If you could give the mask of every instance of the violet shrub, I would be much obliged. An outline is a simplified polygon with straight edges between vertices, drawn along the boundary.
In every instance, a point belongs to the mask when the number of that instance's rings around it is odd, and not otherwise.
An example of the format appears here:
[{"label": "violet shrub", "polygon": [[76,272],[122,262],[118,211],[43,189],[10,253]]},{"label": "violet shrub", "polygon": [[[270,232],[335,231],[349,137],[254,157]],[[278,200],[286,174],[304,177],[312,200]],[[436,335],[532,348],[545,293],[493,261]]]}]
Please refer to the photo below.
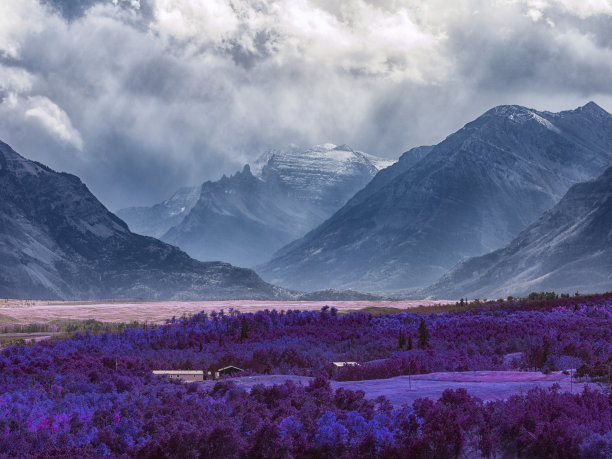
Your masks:
[{"label": "violet shrub", "polygon": [[[360,391],[332,390],[328,379],[372,379],[435,371],[490,370],[510,368],[504,356],[519,354],[518,365],[524,369],[578,367],[579,376],[605,379],[612,355],[612,297],[596,296],[546,300],[491,303],[465,311],[426,315],[407,312],[382,316],[359,313],[340,315],[332,309],[313,312],[214,313],[173,320],[158,328],[128,329],[120,333],[77,333],[73,338],[8,348],[0,351],[0,455],[11,457],[88,457],[92,456],[195,457],[491,457],[506,455],[530,457],[607,457],[612,429],[612,394],[587,390],[579,394],[560,393],[557,389],[536,390],[501,401],[485,403],[462,390],[446,391],[439,400],[420,399],[413,406],[393,407],[383,398],[368,401]],[[231,381],[220,381],[212,387],[196,383],[184,384],[151,374],[152,369],[193,369],[214,370],[231,363],[254,375],[271,373],[315,376],[306,387],[289,382],[271,387],[255,386],[250,392],[237,388]],[[332,361],[355,361],[361,364],[335,369]],[[427,341],[420,339],[425,328]],[[398,336],[406,337],[399,346]]]}]

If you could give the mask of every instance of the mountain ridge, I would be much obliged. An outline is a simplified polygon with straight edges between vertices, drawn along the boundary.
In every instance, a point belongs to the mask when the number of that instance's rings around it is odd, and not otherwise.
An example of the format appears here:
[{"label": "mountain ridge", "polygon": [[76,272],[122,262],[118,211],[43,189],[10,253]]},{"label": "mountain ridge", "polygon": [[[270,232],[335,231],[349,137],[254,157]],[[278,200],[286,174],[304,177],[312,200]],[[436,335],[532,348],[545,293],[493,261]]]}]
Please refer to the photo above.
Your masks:
[{"label": "mountain ridge", "polygon": [[421,292],[426,295],[452,295],[456,297],[487,298],[525,295],[532,291],[545,291],[593,293],[612,289],[612,166],[596,179],[574,185],[557,204],[521,233],[507,246],[494,252],[462,262],[433,285]]},{"label": "mountain ridge", "polygon": [[[225,260],[237,265],[250,267],[268,260],[279,248],[300,237],[323,221],[339,208],[358,190],[365,186],[380,168],[394,162],[354,150],[346,145],[322,144],[307,148],[293,147],[268,151],[257,159],[252,166],[247,165],[240,171],[228,177],[224,175],[220,180],[203,182],[198,197],[188,211],[179,216],[172,226],[160,235],[161,239],[184,249],[192,256],[201,260]],[[126,211],[121,211],[131,228],[143,229],[136,215],[126,215]],[[169,206],[158,205],[149,210],[156,219],[155,211],[159,206],[169,210]],[[161,223],[167,227],[168,217]],[[141,232],[152,233],[151,229]]]},{"label": "mountain ridge", "polygon": [[593,103],[574,110],[557,113],[543,112],[518,106],[501,106],[492,108],[439,143],[422,159],[401,171],[401,161],[381,172],[330,218],[299,240],[280,250],[274,260],[256,269],[264,278],[277,284],[299,289],[352,288],[375,292],[391,292],[430,285],[462,259],[486,253],[503,246],[559,200],[571,185],[594,177],[606,166],[612,163],[612,116]]},{"label": "mountain ridge", "polygon": [[232,266],[226,263],[204,263],[192,259],[177,248],[152,238],[131,233],[124,222],[105,208],[76,176],[61,172],[56,172],[44,165],[28,160],[17,153],[7,144],[0,142],[0,287],[0,297],[39,299],[86,299],[132,297],[152,299],[271,299],[294,298],[291,293],[262,281],[253,271]]}]

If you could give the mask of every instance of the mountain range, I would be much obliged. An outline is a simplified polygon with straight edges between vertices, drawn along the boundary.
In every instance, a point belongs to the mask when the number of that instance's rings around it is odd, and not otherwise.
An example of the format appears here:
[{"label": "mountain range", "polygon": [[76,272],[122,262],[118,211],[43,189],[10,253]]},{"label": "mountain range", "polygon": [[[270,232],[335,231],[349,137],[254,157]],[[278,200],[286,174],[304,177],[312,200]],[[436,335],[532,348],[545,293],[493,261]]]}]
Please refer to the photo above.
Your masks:
[{"label": "mountain range", "polygon": [[149,299],[236,299],[241,298],[280,299],[295,298],[288,292],[266,283],[252,270],[235,267],[226,263],[196,261],[177,248],[153,238],[132,233],[124,222],[106,209],[76,176],[65,173],[58,173],[39,163],[25,159],[4,143],[0,142],[0,298],[58,299],[144,298]]},{"label": "mountain range", "polygon": [[[292,148],[270,152],[231,176],[178,190],[170,199],[150,208],[124,209],[133,228],[160,236],[203,259],[221,259],[246,266],[256,265],[280,248],[271,261],[256,268],[266,282],[255,271],[216,261],[198,261],[172,244],[132,232],[126,223],[104,207],[76,176],[56,171],[20,155],[0,141],[0,297],[58,299],[132,298],[189,300],[202,299],[381,299],[390,295],[448,298],[487,298],[522,295],[539,290],[594,292],[612,289],[612,115],[591,102],[580,108],[553,114],[517,106],[495,107],[436,145],[412,148],[395,163],[341,146],[327,144],[305,149]],[[364,294],[354,290],[380,292],[384,295]]]},{"label": "mountain range", "polygon": [[354,288],[364,291],[397,292],[420,288],[432,284],[459,262],[506,246],[522,231],[558,202],[573,184],[595,178],[612,162],[612,116],[591,101],[578,109],[556,113],[538,111],[519,106],[497,106],[432,147],[421,147],[426,154],[414,163],[402,157],[397,163],[382,171],[330,218],[300,239],[282,248],[273,260],[255,269],[263,278],[275,284],[297,289]]},{"label": "mountain range", "polygon": [[496,298],[510,295],[523,296],[534,291],[552,291],[573,293],[577,291],[589,293],[609,291],[612,287],[612,166],[596,179],[575,185],[567,193],[562,200],[521,233],[506,247],[489,254],[462,262],[438,282],[425,290],[423,294],[452,298],[466,297],[473,298]]},{"label": "mountain range", "polygon": [[380,169],[390,165],[394,162],[356,151],[345,145],[324,144],[305,149],[294,147],[270,151],[263,155],[252,165],[229,177],[223,176],[220,180],[204,182],[200,187],[182,189],[168,200],[149,208],[129,208],[118,211],[118,215],[125,220],[133,231],[157,237],[184,250],[193,257],[202,260],[223,260],[236,265],[249,267],[268,261],[278,249],[305,234],[328,218],[371,180]]}]

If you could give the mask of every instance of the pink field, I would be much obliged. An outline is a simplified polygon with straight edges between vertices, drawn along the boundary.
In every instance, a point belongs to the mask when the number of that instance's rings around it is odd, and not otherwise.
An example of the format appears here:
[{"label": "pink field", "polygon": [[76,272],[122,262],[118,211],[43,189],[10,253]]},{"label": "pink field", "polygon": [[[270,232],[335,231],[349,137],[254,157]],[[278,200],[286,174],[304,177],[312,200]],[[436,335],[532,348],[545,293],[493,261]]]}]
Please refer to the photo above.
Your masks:
[{"label": "pink field", "polygon": [[[394,406],[400,406],[405,403],[410,404],[419,398],[426,397],[437,400],[445,389],[453,389],[464,388],[472,395],[485,400],[498,400],[505,399],[514,394],[525,393],[534,387],[547,388],[556,383],[560,385],[562,391],[581,392],[586,386],[597,387],[591,383],[574,382],[570,385],[570,376],[557,372],[547,375],[537,372],[503,371],[474,371],[472,372],[458,372],[436,373],[417,375],[411,377],[403,376],[386,379],[355,381],[331,382],[332,389],[336,389],[341,387],[353,390],[363,390],[367,399],[375,399],[383,394]],[[300,376],[286,375],[269,375],[238,378],[230,378],[240,387],[248,389],[259,383],[267,386],[284,383],[287,379],[299,384],[307,385],[312,378]],[[203,383],[211,386],[216,383],[210,380]]]},{"label": "pink field", "polygon": [[127,322],[135,320],[142,322],[159,323],[174,316],[179,317],[185,314],[193,314],[203,311],[209,312],[223,310],[228,311],[232,308],[244,312],[253,312],[266,309],[287,310],[291,309],[310,310],[317,310],[326,305],[336,308],[341,311],[350,310],[356,310],[368,307],[387,307],[405,309],[421,306],[431,306],[443,304],[454,303],[454,301],[439,300],[397,301],[263,301],[248,300],[228,301],[202,301],[186,302],[178,301],[156,302],[104,303],[77,302],[56,302],[13,300],[0,301],[0,317],[3,323],[22,323],[47,322],[57,319],[94,319],[106,322]]}]

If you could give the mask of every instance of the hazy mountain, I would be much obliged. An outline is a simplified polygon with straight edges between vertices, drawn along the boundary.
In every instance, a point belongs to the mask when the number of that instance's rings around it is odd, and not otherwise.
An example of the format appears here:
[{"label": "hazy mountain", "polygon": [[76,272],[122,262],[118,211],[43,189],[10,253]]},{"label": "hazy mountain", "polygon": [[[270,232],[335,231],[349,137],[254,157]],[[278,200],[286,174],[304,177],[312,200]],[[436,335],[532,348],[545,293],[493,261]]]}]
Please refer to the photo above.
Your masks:
[{"label": "hazy mountain", "polygon": [[[161,237],[164,241],[177,245],[192,256],[201,260],[224,260],[240,266],[252,266],[269,260],[275,252],[286,244],[302,236],[329,217],[360,189],[364,187],[381,168],[394,162],[353,150],[349,147],[327,144],[303,150],[296,148],[272,151],[263,156],[251,167],[247,166],[240,172],[215,182],[207,182],[202,185],[199,198],[193,207],[181,221]],[[132,220],[128,217],[128,222],[132,227]]]},{"label": "hazy mountain", "polygon": [[425,293],[443,297],[496,298],[510,295],[521,296],[533,291],[552,291],[573,293],[577,291],[585,293],[612,291],[612,168],[608,168],[600,177],[595,180],[574,185],[559,203],[521,233],[507,247],[481,257],[472,258],[460,264],[433,286],[426,289]]},{"label": "hazy mountain", "polygon": [[368,291],[397,291],[431,284],[462,259],[486,253],[504,246],[562,197],[571,185],[595,177],[612,162],[612,116],[592,102],[575,110],[557,113],[541,112],[518,106],[500,106],[492,109],[433,147],[422,159],[406,166],[402,160],[378,174],[370,183],[329,219],[301,239],[280,250],[275,258],[257,270],[265,279],[284,286],[301,289],[352,288]]},{"label": "hazy mountain", "polygon": [[162,299],[283,298],[288,296],[287,292],[263,282],[253,271],[234,267],[225,263],[205,263],[194,260],[175,247],[151,238],[131,233],[125,223],[106,209],[77,177],[66,173],[58,173],[39,163],[25,159],[0,141],[0,297],[21,298],[76,299],[123,297]]},{"label": "hazy mountain", "polygon": [[171,228],[180,223],[191,210],[198,200],[200,195],[201,187],[185,187],[180,189],[170,198],[160,203],[150,207],[130,207],[118,210],[116,215],[128,223],[130,230],[136,233],[160,238]]}]

